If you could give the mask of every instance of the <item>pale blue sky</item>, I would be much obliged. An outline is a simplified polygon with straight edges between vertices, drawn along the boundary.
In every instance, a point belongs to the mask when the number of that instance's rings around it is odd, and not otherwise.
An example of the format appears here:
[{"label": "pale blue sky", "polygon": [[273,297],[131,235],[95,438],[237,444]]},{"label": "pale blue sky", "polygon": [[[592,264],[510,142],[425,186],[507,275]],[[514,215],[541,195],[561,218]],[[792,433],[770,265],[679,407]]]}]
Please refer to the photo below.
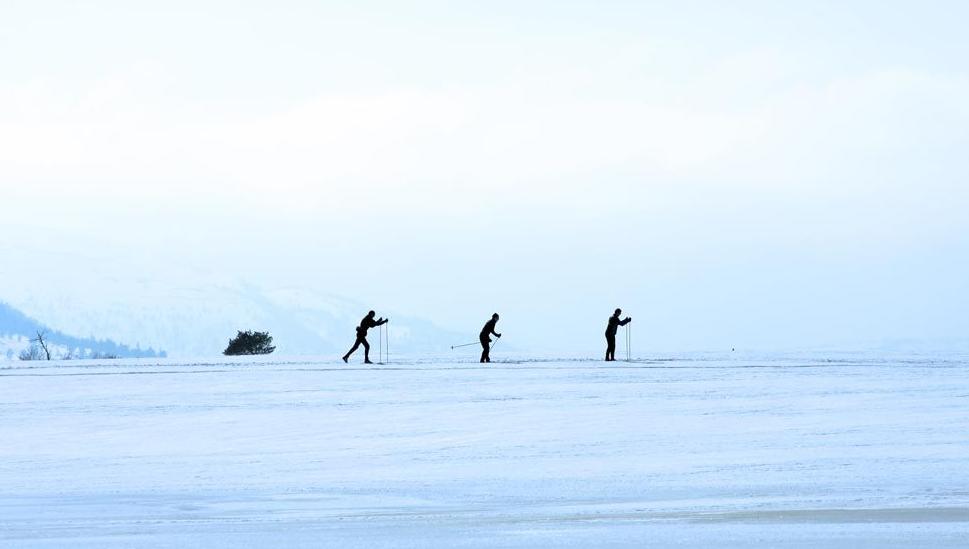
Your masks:
[{"label": "pale blue sky", "polygon": [[[348,296],[473,332],[496,309],[524,348],[598,349],[605,318],[618,305],[634,316],[644,344],[666,349],[760,348],[863,343],[888,338],[965,337],[969,332],[969,189],[969,41],[964,30],[969,8],[964,2],[485,2],[273,2],[164,2],[150,9],[130,2],[7,2],[0,7],[0,173],[4,248],[8,257],[29,248],[81,250],[93,265],[101,253],[123,255],[131,272],[166,281],[168,268],[231,273],[263,285],[297,284]],[[58,268],[58,259],[40,256],[3,274],[29,279],[32,270]],[[241,242],[258,242],[260,261]]]}]

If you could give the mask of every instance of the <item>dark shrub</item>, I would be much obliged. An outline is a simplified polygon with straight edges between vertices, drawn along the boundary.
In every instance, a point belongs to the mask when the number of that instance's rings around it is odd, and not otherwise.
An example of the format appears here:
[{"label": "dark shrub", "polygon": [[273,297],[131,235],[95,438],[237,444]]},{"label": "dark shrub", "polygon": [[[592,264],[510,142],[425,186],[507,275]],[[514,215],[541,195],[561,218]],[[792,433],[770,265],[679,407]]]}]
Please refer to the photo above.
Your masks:
[{"label": "dark shrub", "polygon": [[247,330],[247,331],[239,331],[236,337],[230,340],[228,345],[224,352],[224,355],[245,355],[270,354],[276,349],[272,344],[272,337],[266,332],[256,332]]}]

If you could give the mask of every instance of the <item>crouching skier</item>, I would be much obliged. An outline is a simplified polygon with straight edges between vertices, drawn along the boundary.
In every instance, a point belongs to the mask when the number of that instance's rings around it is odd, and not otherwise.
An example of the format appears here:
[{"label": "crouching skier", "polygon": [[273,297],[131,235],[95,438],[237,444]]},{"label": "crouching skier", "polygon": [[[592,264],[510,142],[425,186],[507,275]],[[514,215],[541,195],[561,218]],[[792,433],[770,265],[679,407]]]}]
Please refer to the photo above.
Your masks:
[{"label": "crouching skier", "polygon": [[628,316],[624,319],[620,321],[621,309],[617,308],[612,316],[609,318],[607,328],[605,334],[607,342],[607,347],[605,361],[615,361],[616,337],[619,326],[624,326],[633,320]]},{"label": "crouching skier", "polygon": [[343,361],[347,364],[349,358],[358,348],[362,344],[365,350],[365,364],[372,364],[369,358],[370,345],[366,339],[367,333],[370,328],[377,327],[387,323],[389,319],[380,318],[375,320],[375,311],[371,310],[361,321],[360,325],[356,329],[356,339],[354,344],[350,350],[342,357]]},{"label": "crouching skier", "polygon": [[499,317],[498,313],[494,313],[491,318],[483,327],[479,335],[479,340],[482,347],[482,352],[480,360],[481,363],[490,362],[490,345],[492,341],[489,335],[494,335],[500,339],[501,335],[495,331]]}]

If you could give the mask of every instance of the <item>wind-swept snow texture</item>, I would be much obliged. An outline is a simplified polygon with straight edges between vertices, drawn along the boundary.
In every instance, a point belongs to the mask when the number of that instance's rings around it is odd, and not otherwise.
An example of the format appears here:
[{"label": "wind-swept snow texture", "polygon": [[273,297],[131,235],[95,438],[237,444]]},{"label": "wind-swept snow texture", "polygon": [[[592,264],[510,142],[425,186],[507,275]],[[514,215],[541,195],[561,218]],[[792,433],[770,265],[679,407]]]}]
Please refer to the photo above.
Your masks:
[{"label": "wind-swept snow texture", "polygon": [[520,360],[490,364],[426,361],[367,367],[322,361],[233,361],[187,364],[173,360],[94,363],[13,363],[0,371],[0,547],[341,547],[966,547],[969,543],[969,365],[964,357],[799,356],[692,357],[619,362]]}]

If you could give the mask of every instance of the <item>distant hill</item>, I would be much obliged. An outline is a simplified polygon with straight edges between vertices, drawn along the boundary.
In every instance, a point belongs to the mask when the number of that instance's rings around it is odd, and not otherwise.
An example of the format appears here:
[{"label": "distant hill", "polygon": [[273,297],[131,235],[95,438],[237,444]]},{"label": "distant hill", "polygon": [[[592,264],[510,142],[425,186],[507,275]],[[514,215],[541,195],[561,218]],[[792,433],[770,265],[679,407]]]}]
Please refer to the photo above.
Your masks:
[{"label": "distant hill", "polygon": [[[273,336],[277,354],[294,355],[342,354],[353,342],[357,325],[370,308],[377,309],[378,315],[390,317],[390,353],[433,352],[447,351],[449,343],[468,338],[468,334],[456,335],[420,318],[402,315],[368,304],[296,287],[267,289],[231,280],[154,281],[106,276],[102,280],[80,282],[75,279],[66,279],[32,288],[9,286],[9,301],[27,314],[44,319],[67,333],[93,333],[99,336],[164,349],[173,357],[199,357],[220,355],[231,337],[239,330],[267,331]],[[370,338],[376,352],[380,334],[373,329]]]},{"label": "distant hill", "polygon": [[[0,242],[0,257],[16,257],[18,262],[0,260],[0,299],[25,314],[67,334],[104,338],[142,348],[165,349],[170,357],[186,358],[220,356],[230,339],[240,330],[269,331],[277,348],[275,355],[342,355],[353,342],[357,325],[370,308],[381,316],[390,317],[391,354],[447,352],[454,342],[475,341],[477,325],[458,335],[424,318],[405,315],[366,298],[350,299],[329,292],[325,281],[309,287],[305,281],[267,286],[246,281],[245,273],[198,270],[189,265],[170,264],[163,256],[126,256],[98,248],[79,250],[38,250],[8,242]],[[376,352],[379,335],[374,329],[369,336]],[[55,267],[68,264],[70,269]]]},{"label": "distant hill", "polygon": [[20,352],[30,346],[30,341],[38,331],[45,333],[55,359],[70,356],[74,358],[90,358],[99,356],[130,357],[166,357],[166,352],[152,349],[133,348],[108,339],[101,340],[90,337],[86,338],[69,335],[48,326],[4,302],[0,302],[0,359],[16,359]]}]

